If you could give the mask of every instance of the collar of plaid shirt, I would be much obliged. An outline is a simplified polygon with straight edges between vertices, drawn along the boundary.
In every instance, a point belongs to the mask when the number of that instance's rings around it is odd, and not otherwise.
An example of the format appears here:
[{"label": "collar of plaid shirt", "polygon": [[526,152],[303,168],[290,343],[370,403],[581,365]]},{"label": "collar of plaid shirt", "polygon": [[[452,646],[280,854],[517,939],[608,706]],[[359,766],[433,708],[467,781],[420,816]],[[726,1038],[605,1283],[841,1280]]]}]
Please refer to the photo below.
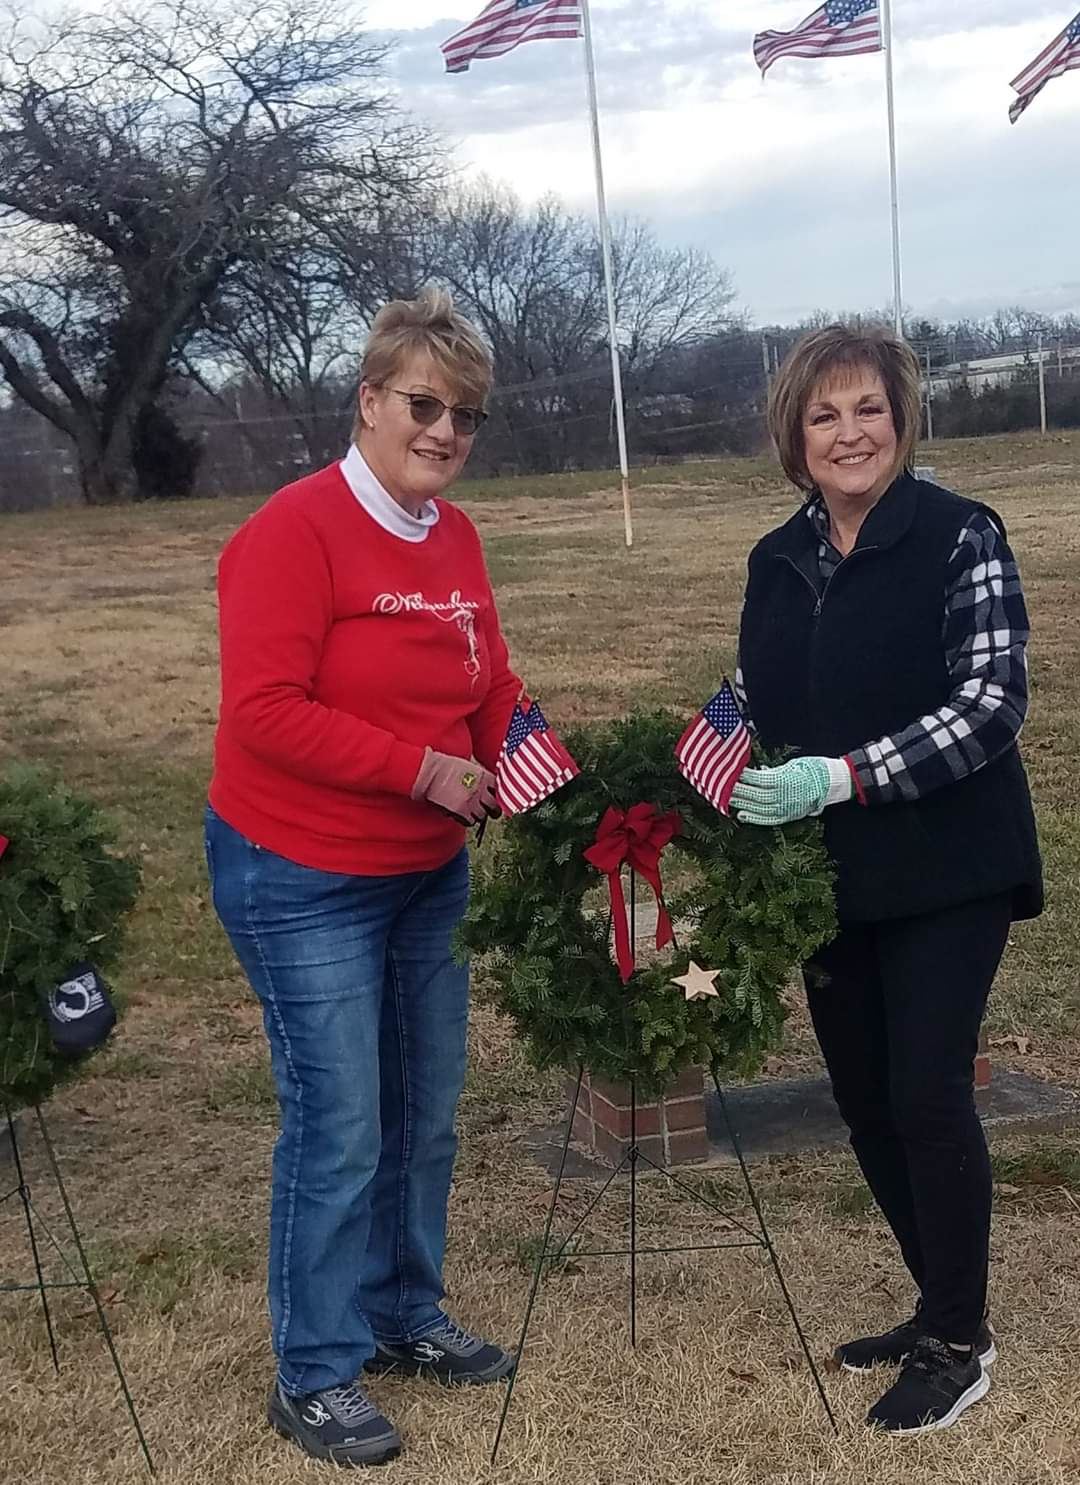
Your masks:
[{"label": "collar of plaid shirt", "polygon": [[[893,483],[868,513],[859,532],[856,549],[891,547],[907,533],[915,519],[918,503],[919,483],[911,473],[904,471]],[[789,533],[794,539],[782,554],[791,557],[805,554],[808,538],[831,545],[829,516],[822,493],[816,489],[809,494],[796,522],[789,522]]]}]

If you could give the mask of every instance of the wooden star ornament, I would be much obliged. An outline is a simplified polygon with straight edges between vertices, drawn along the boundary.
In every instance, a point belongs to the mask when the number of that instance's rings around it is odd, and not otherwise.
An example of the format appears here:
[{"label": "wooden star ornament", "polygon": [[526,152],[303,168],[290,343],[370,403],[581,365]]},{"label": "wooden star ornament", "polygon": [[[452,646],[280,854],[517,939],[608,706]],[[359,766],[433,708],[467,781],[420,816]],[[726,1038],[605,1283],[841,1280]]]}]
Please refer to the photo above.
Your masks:
[{"label": "wooden star ornament", "polygon": [[674,977],[672,982],[682,987],[687,1001],[693,1001],[710,997],[718,997],[718,992],[713,982],[718,971],[703,968],[691,960],[687,971],[683,976]]}]

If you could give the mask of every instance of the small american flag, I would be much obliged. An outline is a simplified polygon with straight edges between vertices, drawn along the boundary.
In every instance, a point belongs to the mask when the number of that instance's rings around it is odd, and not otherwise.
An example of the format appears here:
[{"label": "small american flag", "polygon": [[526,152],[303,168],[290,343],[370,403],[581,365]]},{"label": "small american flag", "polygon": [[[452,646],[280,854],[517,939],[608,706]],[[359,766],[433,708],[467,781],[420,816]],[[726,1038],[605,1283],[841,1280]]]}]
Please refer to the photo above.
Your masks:
[{"label": "small american flag", "polygon": [[582,34],[582,18],[579,0],[492,0],[477,18],[442,44],[441,49],[445,59],[447,73],[465,72],[474,60],[501,56],[527,40],[575,38]]},{"label": "small american flag", "polygon": [[827,0],[791,32],[767,31],[755,35],[753,46],[754,55],[763,76],[774,62],[785,55],[806,58],[854,55],[883,50],[878,4],[878,0]]},{"label": "small american flag", "polygon": [[519,701],[515,706],[495,769],[497,802],[505,816],[521,813],[540,803],[578,774],[579,767],[550,727],[535,700],[524,709]]},{"label": "small american flag", "polygon": [[750,757],[751,737],[740,713],[730,682],[725,678],[721,688],[687,727],[674,750],[680,772],[697,791],[722,813],[727,814],[731,793]]},{"label": "small american flag", "polygon": [[1072,69],[1080,67],[1080,14],[1058,35],[1010,85],[1020,95],[1010,108],[1010,120],[1014,124],[1048,81]]}]

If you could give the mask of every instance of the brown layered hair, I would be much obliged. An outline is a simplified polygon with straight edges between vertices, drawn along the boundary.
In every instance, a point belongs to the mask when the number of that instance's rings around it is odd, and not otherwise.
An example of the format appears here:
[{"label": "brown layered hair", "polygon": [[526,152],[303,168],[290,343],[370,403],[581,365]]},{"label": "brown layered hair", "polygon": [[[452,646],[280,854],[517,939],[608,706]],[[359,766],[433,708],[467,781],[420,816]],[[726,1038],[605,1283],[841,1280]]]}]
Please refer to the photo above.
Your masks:
[{"label": "brown layered hair", "polygon": [[361,378],[373,386],[383,386],[393,381],[405,363],[415,354],[427,354],[462,402],[482,408],[491,390],[493,375],[493,354],[473,323],[455,309],[449,291],[430,284],[413,300],[393,300],[382,307],[374,318],[363,355]]},{"label": "brown layered hair", "polygon": [[803,420],[806,409],[816,392],[831,382],[844,381],[865,370],[880,377],[888,397],[897,439],[896,473],[911,466],[921,424],[921,372],[915,353],[896,333],[883,327],[857,328],[836,324],[804,336],[788,354],[769,391],[768,428],[786,475],[799,488],[808,492],[814,487],[806,466]]}]

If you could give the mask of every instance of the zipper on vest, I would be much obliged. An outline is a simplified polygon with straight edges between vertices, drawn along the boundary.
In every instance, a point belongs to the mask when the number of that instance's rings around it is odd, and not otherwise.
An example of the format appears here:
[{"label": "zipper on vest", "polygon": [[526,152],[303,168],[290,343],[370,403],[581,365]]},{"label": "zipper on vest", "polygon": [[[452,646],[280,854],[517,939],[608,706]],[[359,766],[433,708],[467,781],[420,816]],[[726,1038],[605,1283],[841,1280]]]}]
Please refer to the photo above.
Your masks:
[{"label": "zipper on vest", "polygon": [[820,594],[818,589],[802,568],[788,554],[777,554],[779,558],[789,565],[809,588],[814,599],[813,615],[815,619],[819,616],[824,595],[832,576],[827,581]]},{"label": "zipper on vest", "polygon": [[820,617],[824,601],[834,579],[844,565],[848,563],[857,555],[877,551],[877,545],[855,549],[840,561],[827,578],[820,591],[801,567],[788,554],[776,554],[784,561],[788,563],[810,589],[814,599],[814,607],[811,615],[815,621]]},{"label": "zipper on vest", "polygon": [[855,550],[843,557],[827,578],[820,591],[800,566],[788,554],[777,554],[793,568],[810,589],[814,599],[814,603],[807,659],[807,677],[808,699],[813,715],[814,734],[820,733],[820,718],[817,711],[816,698],[813,686],[813,680],[817,667],[819,621],[825,598],[834,579],[841,568],[860,552],[878,551],[876,545]]}]

